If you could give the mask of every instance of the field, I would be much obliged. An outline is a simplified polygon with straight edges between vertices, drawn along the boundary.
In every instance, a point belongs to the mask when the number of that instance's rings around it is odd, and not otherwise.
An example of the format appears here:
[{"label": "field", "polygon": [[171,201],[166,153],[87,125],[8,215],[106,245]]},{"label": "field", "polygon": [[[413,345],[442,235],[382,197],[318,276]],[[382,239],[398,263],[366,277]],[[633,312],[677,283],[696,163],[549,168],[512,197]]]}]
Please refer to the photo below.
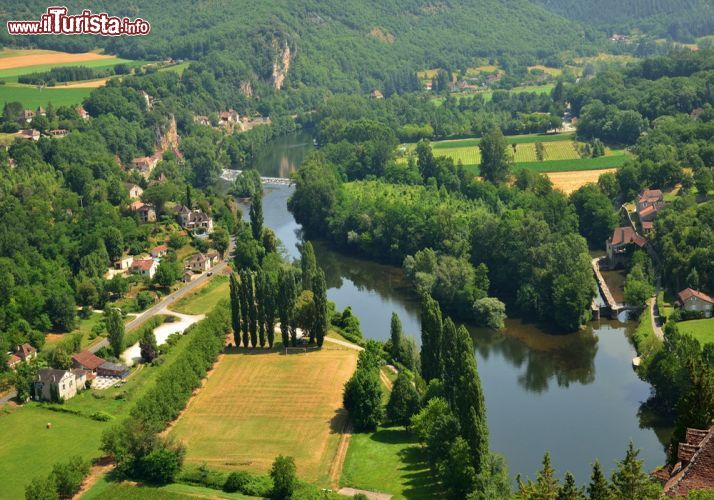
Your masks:
[{"label": "field", "polygon": [[111,67],[121,63],[139,67],[143,62],[118,58],[114,56],[91,52],[74,54],[44,50],[5,50],[0,51],[0,79],[6,83],[0,86],[0,105],[13,101],[20,101],[25,108],[35,109],[40,106],[46,106],[51,101],[55,106],[74,105],[81,103],[83,99],[89,95],[92,89],[104,84],[107,79],[101,79],[82,82],[70,82],[52,87],[39,88],[32,85],[24,85],[17,83],[19,76],[36,72],[46,72],[55,67],[72,66],[82,66],[100,69]]},{"label": "field", "polygon": [[426,499],[439,497],[439,493],[432,480],[432,476],[420,446],[411,435],[402,428],[381,428],[373,433],[362,433],[352,435],[341,479],[341,485],[372,491],[390,493],[395,498]]},{"label": "field", "polygon": [[[564,133],[551,135],[543,134],[535,134],[516,136],[507,136],[506,141],[512,146],[506,151],[514,160],[516,170],[522,168],[542,173],[555,172],[569,173],[573,171],[595,171],[614,168],[622,165],[628,159],[624,151],[606,148],[605,156],[594,158],[581,158],[577,149],[578,144],[574,139],[573,134]],[[446,156],[452,158],[456,163],[460,161],[466,170],[476,175],[479,173],[480,153],[479,147],[480,139],[462,139],[433,142],[431,146],[435,156]],[[544,151],[544,161],[536,161],[536,143],[542,143]],[[565,183],[578,182],[578,175],[560,177],[558,182]],[[415,149],[415,144],[402,145],[402,149],[408,154]],[[593,174],[583,173],[586,177],[591,178]]]},{"label": "field", "polygon": [[309,482],[327,486],[330,463],[334,458],[344,418],[342,407],[342,392],[344,384],[356,368],[357,351],[327,344],[322,350],[304,354],[283,355],[276,351],[236,351],[221,355],[218,363],[207,379],[205,384],[173,427],[172,434],[187,445],[187,463],[207,463],[209,467],[222,470],[243,469],[253,472],[266,473],[278,453],[295,457],[299,477]]},{"label": "field", "polygon": [[223,276],[216,276],[196,291],[183,298],[170,307],[173,311],[186,314],[204,314],[213,308],[220,299],[228,297],[229,289],[229,282],[227,277]]},{"label": "field", "polygon": [[81,498],[85,500],[180,500],[192,498],[247,499],[258,497],[250,497],[237,493],[228,493],[203,487],[180,484],[172,484],[160,487],[108,482],[102,479]]},{"label": "field", "polygon": [[602,170],[569,171],[561,172],[552,172],[546,173],[555,188],[563,191],[564,193],[569,194],[586,184],[591,183],[596,183],[601,174],[611,172],[615,172],[615,169],[606,169]]},{"label": "field", "polygon": [[[32,404],[26,407],[0,411],[0,475],[3,479],[1,498],[23,498],[25,486],[37,475],[46,476],[54,464],[71,456],[78,454],[90,459],[100,455],[99,449],[101,432],[108,424],[65,413],[52,412]],[[45,428],[49,422],[53,425],[51,429]]]},{"label": "field", "polygon": [[695,338],[703,345],[707,343],[714,343],[714,318],[709,318],[707,319],[691,320],[679,322],[677,324],[680,332],[688,334]]}]

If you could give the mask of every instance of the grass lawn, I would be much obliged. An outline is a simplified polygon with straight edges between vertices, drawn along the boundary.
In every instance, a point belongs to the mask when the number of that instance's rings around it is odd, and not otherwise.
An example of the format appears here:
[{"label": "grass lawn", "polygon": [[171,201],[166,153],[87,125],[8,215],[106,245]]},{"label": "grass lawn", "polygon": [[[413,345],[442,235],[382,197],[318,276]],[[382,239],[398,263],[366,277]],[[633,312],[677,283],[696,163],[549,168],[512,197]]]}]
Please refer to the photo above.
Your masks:
[{"label": "grass lawn", "polygon": [[241,469],[266,474],[277,454],[289,455],[295,458],[298,475],[301,479],[314,484],[328,486],[330,465],[335,455],[345,415],[342,406],[343,386],[355,370],[358,351],[327,344],[322,350],[308,353],[283,355],[277,350],[234,350],[220,356],[218,363],[208,377],[203,387],[189,403],[187,409],[172,428],[171,434],[187,445],[186,462],[196,464],[207,463],[212,469],[231,470]]},{"label": "grass lawn", "polygon": [[[80,454],[86,458],[93,458],[99,456],[100,435],[107,423],[94,421],[80,416],[49,411],[33,404],[27,406],[3,410],[0,414],[0,476],[2,480],[1,498],[24,498],[24,487],[36,476],[46,476],[54,464],[71,456]],[[53,424],[51,429],[46,428],[47,423]]]},{"label": "grass lawn", "polygon": [[694,337],[703,345],[707,343],[714,343],[714,318],[706,318],[708,319],[691,320],[679,322],[677,324],[680,332],[688,334]]},{"label": "grass lawn", "polygon": [[161,68],[157,71],[162,72],[175,72],[181,75],[186,68],[190,65],[190,61],[186,61],[181,63]]},{"label": "grass lawn", "polygon": [[646,307],[639,317],[639,324],[632,334],[632,338],[638,355],[644,358],[648,357],[661,347],[661,342],[655,335],[652,325],[649,307]]},{"label": "grass lawn", "polygon": [[182,484],[172,484],[160,487],[143,486],[126,483],[114,483],[102,478],[81,498],[85,500],[144,500],[174,500],[194,498],[246,499],[257,498],[243,495],[239,493],[228,493],[208,488]]},{"label": "grass lawn", "polygon": [[341,478],[340,485],[393,494],[393,498],[428,499],[440,496],[420,446],[412,436],[401,427],[380,428],[374,433],[353,434],[351,438]]},{"label": "grass lawn", "polygon": [[229,279],[225,276],[215,276],[202,286],[196,291],[184,297],[174,304],[169,307],[176,312],[187,314],[203,314],[213,308],[217,302],[224,298],[228,297],[229,291]]},{"label": "grass lawn", "polygon": [[79,332],[82,334],[82,348],[86,347],[95,341],[89,338],[92,328],[99,323],[103,317],[102,313],[93,312],[87,319],[80,319],[77,328],[72,331],[58,334],[56,333],[48,334],[46,338],[46,346],[51,346],[67,338],[68,334]]},{"label": "grass lawn", "polygon": [[0,106],[8,102],[18,101],[26,108],[31,109],[35,109],[40,106],[46,107],[50,101],[55,107],[60,106],[70,106],[80,104],[91,92],[93,88],[49,88],[41,89],[31,86],[22,86],[8,84],[4,85],[0,85]]}]

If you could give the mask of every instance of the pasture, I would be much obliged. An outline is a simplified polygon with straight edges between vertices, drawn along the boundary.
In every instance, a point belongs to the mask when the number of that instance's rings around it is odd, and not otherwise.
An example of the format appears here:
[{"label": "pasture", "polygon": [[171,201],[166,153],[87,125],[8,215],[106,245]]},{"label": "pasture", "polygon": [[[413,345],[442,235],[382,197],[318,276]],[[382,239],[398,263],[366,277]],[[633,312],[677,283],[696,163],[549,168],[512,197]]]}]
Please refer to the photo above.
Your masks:
[{"label": "pasture", "polygon": [[197,290],[176,302],[169,308],[179,313],[190,314],[204,314],[209,311],[222,299],[228,297],[229,291],[229,279],[225,276],[214,276],[208,283],[203,285]]},{"label": "pasture", "polygon": [[207,378],[204,385],[190,402],[171,430],[172,435],[187,445],[186,463],[200,464],[206,462],[212,469],[231,470],[240,469],[266,474],[277,454],[289,455],[295,458],[298,475],[302,480],[327,486],[330,465],[335,455],[345,415],[342,405],[343,387],[356,368],[357,351],[326,343],[322,350],[308,353],[284,355],[277,351],[235,349],[221,355],[217,364]]},{"label": "pasture", "polygon": [[678,322],[677,325],[681,333],[690,335],[698,340],[702,346],[708,343],[714,343],[714,318],[708,318],[706,319],[690,320]]},{"label": "pasture", "polygon": [[50,101],[55,106],[71,106],[79,104],[91,93],[92,89],[105,84],[107,79],[101,79],[79,82],[60,83],[53,87],[40,88],[36,86],[19,84],[18,77],[25,74],[48,71],[53,68],[71,66],[82,66],[100,69],[112,67],[118,64],[123,63],[133,66],[139,66],[144,63],[140,61],[133,61],[95,52],[90,52],[75,54],[45,50],[25,49],[5,49],[0,52],[0,80],[5,82],[0,88],[0,105],[14,101],[20,102],[25,108],[34,109],[40,106],[46,107]]},{"label": "pasture", "polygon": [[[107,424],[71,414],[50,411],[34,404],[30,404],[25,407],[10,408],[6,407],[0,413],[0,475],[3,479],[1,498],[24,498],[25,486],[36,476],[46,476],[54,464],[73,455],[81,455],[86,458],[98,457],[101,433]],[[52,424],[51,429],[46,428],[48,423]]]}]

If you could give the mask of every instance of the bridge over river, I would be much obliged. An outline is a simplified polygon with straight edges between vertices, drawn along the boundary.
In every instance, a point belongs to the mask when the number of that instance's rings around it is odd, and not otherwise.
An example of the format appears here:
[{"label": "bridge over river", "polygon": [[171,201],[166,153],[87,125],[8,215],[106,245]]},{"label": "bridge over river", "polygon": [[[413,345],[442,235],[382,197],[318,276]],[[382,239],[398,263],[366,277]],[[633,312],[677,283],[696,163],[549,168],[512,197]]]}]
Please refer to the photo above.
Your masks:
[{"label": "bridge over river", "polygon": [[[278,177],[267,177],[261,176],[261,181],[263,184],[278,185],[292,185],[292,180],[288,178]],[[221,174],[220,178],[229,182],[234,182],[242,172],[242,170],[223,169]]]}]

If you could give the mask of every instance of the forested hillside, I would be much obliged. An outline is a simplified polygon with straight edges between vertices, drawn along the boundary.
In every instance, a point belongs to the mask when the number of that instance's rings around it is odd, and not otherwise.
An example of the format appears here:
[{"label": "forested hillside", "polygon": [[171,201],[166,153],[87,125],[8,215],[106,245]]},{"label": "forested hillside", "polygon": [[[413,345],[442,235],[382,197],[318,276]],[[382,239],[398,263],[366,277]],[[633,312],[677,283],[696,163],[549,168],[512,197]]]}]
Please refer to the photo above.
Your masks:
[{"label": "forested hillside", "polygon": [[714,7],[709,0],[630,0],[626,1],[616,0],[532,0],[548,9],[565,17],[593,25],[599,28],[614,30],[637,28],[650,33],[683,41],[689,41],[694,37],[711,34],[714,29]]},{"label": "forested hillside", "polygon": [[[111,14],[145,18],[152,24],[152,33],[146,37],[122,37],[98,41],[109,51],[133,59],[161,59],[167,57],[196,60],[210,53],[225,52],[233,61],[241,61],[245,72],[266,81],[276,82],[275,67],[280,74],[289,64],[285,86],[309,85],[345,91],[369,90],[400,71],[422,69],[426,67],[464,67],[471,64],[474,56],[495,56],[505,54],[531,55],[541,57],[558,53],[565,48],[578,51],[590,45],[582,27],[525,0],[465,0],[441,2],[419,0],[395,1],[364,0],[349,2],[304,0],[261,2],[234,1],[202,2],[178,0],[168,10],[165,3],[154,0],[138,3],[129,0],[101,1],[92,6],[95,11],[105,10]],[[97,42],[96,37],[36,37],[18,41],[71,51],[90,50]],[[3,14],[9,18],[34,19],[47,8],[46,3],[35,1],[20,3],[3,0]],[[70,0],[67,5],[72,13],[88,6]]]}]

